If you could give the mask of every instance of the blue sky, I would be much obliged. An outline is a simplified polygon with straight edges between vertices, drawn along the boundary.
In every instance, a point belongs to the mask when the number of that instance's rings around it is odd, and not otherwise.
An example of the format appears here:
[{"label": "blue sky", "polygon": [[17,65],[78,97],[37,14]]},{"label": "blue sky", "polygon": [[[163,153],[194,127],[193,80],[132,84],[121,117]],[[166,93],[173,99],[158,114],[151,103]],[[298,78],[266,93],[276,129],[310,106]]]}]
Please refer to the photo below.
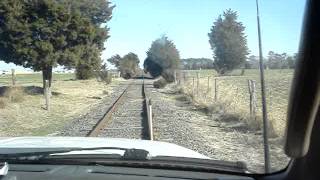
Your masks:
[{"label": "blue sky", "polygon": [[[129,52],[133,52],[138,55],[142,64],[146,56],[146,52],[150,46],[152,41],[164,34],[166,34],[176,45],[182,58],[197,57],[203,57],[212,58],[212,51],[208,42],[208,33],[213,23],[219,15],[225,10],[229,8],[238,12],[239,19],[246,28],[245,33],[247,36],[248,46],[251,54],[258,55],[258,46],[256,16],[255,0],[110,0],[116,6],[113,12],[113,17],[108,24],[110,31],[110,37],[105,44],[106,48],[101,57],[105,60],[115,54],[123,55]],[[263,52],[265,57],[268,51],[272,50],[280,53],[285,52],[291,54],[297,52],[300,36],[305,0],[259,0],[260,6],[260,13],[262,33]],[[12,66],[0,62],[0,70],[4,68],[11,68]]]}]

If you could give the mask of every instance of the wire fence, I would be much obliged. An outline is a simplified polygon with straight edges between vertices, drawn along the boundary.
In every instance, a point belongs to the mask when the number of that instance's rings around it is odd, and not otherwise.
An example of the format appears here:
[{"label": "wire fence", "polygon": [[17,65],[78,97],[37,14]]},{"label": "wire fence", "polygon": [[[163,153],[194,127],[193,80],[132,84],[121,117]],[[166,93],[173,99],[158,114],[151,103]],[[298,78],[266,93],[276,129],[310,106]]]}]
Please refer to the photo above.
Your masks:
[{"label": "wire fence", "polygon": [[[183,92],[192,96],[195,102],[208,106],[212,106],[223,105],[223,113],[237,115],[240,119],[245,121],[251,128],[257,129],[262,127],[262,116],[261,87],[258,70],[255,72],[252,71],[242,76],[217,76],[214,71],[205,70],[199,71],[183,71],[177,72],[177,83],[182,88]],[[281,136],[283,135],[286,123],[286,118],[289,93],[291,85],[292,73],[291,71],[270,70],[266,74],[266,93],[268,118],[270,122],[270,134]]]}]

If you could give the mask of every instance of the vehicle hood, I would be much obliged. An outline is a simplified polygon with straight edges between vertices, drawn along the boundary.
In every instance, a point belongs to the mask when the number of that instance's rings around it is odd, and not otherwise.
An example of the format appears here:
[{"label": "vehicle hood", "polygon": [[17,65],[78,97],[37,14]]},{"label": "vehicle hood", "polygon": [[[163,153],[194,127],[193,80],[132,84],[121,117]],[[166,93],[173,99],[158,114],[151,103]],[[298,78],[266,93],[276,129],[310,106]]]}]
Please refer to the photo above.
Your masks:
[{"label": "vehicle hood", "polygon": [[[148,151],[150,156],[165,156],[184,157],[191,158],[210,159],[210,158],[192,150],[185,148],[181,146],[170,143],[157,141],[142,140],[134,139],[112,138],[85,137],[16,137],[12,138],[0,138],[0,148],[80,148],[103,147],[113,147],[128,148],[143,149]],[[97,152],[102,153],[110,153],[110,150],[97,150]],[[95,151],[88,151],[94,155]]]}]

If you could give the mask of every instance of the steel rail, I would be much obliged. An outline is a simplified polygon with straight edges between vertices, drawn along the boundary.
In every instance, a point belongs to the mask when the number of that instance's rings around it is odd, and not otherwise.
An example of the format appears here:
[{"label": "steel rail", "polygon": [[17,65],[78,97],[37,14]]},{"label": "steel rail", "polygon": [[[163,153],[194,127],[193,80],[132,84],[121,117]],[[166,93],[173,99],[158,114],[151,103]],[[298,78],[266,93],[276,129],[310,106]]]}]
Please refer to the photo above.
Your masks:
[{"label": "steel rail", "polygon": [[131,82],[120,95],[112,104],[108,109],[101,119],[96,123],[86,136],[89,137],[97,137],[100,132],[101,131],[106,127],[110,120],[112,116],[112,114],[116,109],[122,100],[123,100],[124,96],[129,88],[132,84]]},{"label": "steel rail", "polygon": [[[124,100],[125,96],[125,95],[128,91],[128,90],[132,85],[134,83],[130,83],[124,90],[117,98],[107,110],[103,116],[93,127],[87,134],[86,136],[89,137],[97,137],[107,126],[111,121],[112,114],[116,111],[120,103]],[[147,124],[147,129],[145,137],[141,138],[145,138],[149,140],[153,140],[153,135],[152,118],[152,114],[150,114],[150,110],[151,106],[150,107],[149,100],[145,92],[146,90],[144,80],[143,78],[142,89],[142,94],[144,101],[144,106],[146,107],[141,110],[145,112],[144,114],[147,118],[146,117],[147,122],[142,124]],[[144,118],[141,120],[144,121]]]}]

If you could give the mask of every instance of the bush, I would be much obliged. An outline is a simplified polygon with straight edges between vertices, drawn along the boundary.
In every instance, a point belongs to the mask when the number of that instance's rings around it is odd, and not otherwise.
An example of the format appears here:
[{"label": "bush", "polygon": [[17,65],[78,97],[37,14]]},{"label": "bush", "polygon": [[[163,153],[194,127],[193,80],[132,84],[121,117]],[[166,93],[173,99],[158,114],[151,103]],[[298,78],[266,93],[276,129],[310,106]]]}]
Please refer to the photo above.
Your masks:
[{"label": "bush", "polygon": [[174,77],[174,69],[167,69],[162,72],[162,76],[166,81],[170,83],[173,82],[174,82],[175,78]]},{"label": "bush", "polygon": [[163,88],[167,85],[167,81],[164,79],[162,78],[158,80],[153,83],[153,86],[156,88]]},{"label": "bush", "polygon": [[125,79],[129,79],[133,77],[134,76],[134,72],[129,71],[125,70],[124,70],[122,71],[121,72],[121,77],[123,77]]},{"label": "bush", "polygon": [[24,99],[24,95],[25,95],[23,90],[22,87],[11,87],[7,89],[6,90],[4,94],[4,96],[8,98],[11,102],[22,102]]}]

